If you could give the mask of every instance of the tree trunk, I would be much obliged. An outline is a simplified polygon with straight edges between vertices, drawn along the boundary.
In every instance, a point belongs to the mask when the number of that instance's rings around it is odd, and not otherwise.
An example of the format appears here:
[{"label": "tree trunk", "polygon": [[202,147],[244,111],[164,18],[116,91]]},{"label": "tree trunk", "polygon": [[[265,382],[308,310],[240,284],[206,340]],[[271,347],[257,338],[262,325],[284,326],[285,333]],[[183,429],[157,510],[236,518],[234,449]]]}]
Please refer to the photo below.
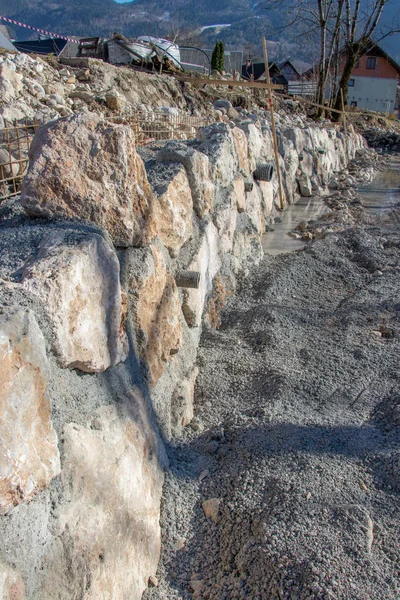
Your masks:
[{"label": "tree trunk", "polygon": [[[317,104],[323,105],[324,103],[325,90],[326,78],[326,23],[323,22],[321,17],[320,28],[320,43],[321,47],[320,52],[320,61],[318,82],[317,95]],[[319,118],[323,116],[324,112],[323,108],[317,108],[316,116]]]},{"label": "tree trunk", "polygon": [[[340,81],[338,89],[335,103],[334,108],[341,111],[343,110],[341,94],[341,90],[343,91],[343,95],[345,107],[347,106],[347,99],[349,84],[351,78],[352,72],[354,68],[359,55],[359,44],[357,44],[347,51],[347,56],[342,75]],[[339,113],[333,113],[333,119],[335,122],[339,122],[341,117]]]}]

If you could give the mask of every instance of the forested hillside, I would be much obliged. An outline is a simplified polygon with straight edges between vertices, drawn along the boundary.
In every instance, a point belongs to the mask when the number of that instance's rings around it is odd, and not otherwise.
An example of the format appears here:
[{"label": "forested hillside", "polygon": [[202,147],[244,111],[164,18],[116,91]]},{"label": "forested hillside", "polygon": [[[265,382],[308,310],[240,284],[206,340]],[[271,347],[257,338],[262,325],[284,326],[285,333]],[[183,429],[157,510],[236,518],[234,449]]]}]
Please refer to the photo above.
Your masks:
[{"label": "forested hillside", "polygon": [[[1,14],[30,24],[66,35],[108,35],[115,31],[131,36],[146,34],[164,36],[180,34],[178,40],[199,45],[211,47],[217,38],[223,40],[228,48],[244,50],[254,57],[261,54],[261,46],[260,42],[262,35],[276,42],[273,48],[274,59],[290,57],[312,62],[317,55],[318,42],[308,35],[306,44],[304,38],[298,38],[299,30],[296,26],[284,31],[280,29],[284,17],[278,9],[272,10],[265,10],[266,2],[255,3],[251,0],[169,0],[138,0],[119,5],[113,0],[41,0],[2,0]],[[396,58],[400,59],[400,34],[386,39],[384,43],[387,50]],[[399,10],[394,1],[385,8],[383,23],[391,24]],[[13,35],[20,39],[32,37],[28,32],[16,27],[12,31]],[[224,27],[209,27],[213,25],[227,25]]]}]

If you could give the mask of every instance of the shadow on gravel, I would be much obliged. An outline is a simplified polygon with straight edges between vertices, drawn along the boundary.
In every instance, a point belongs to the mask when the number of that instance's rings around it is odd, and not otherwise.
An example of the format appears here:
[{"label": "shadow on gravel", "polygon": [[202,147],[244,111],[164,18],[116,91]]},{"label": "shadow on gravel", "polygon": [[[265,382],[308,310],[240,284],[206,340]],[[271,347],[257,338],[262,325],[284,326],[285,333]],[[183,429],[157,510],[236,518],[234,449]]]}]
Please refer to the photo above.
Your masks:
[{"label": "shadow on gravel", "polygon": [[[246,428],[225,424],[207,432],[189,443],[170,448],[171,466],[177,479],[198,479],[201,496],[193,508],[189,530],[193,535],[182,548],[177,549],[167,567],[167,576],[179,599],[224,600],[238,599],[265,600],[299,600],[335,597],[316,594],[314,569],[320,569],[328,575],[319,579],[320,589],[330,589],[331,559],[335,552],[340,552],[344,561],[365,560],[364,522],[368,512],[369,500],[362,485],[363,473],[368,472],[377,488],[389,490],[396,505],[400,490],[400,481],[397,470],[400,465],[400,448],[396,441],[388,447],[384,432],[375,419],[361,426],[301,425],[288,423],[268,424]],[[202,500],[217,498],[221,501],[217,525],[203,515]],[[398,404],[397,397],[382,407],[378,418],[388,421]],[[332,557],[323,559],[325,549],[332,546]],[[355,600],[356,596],[350,593],[339,597]],[[308,501],[307,490],[312,490],[312,500]],[[288,535],[286,551],[284,539]]]}]

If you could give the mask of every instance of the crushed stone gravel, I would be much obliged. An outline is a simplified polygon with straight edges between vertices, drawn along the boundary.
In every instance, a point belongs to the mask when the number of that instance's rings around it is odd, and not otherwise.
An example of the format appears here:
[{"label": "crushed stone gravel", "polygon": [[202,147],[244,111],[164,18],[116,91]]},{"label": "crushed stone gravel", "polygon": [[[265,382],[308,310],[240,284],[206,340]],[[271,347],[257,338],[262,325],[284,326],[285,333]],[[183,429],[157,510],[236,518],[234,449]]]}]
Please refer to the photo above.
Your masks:
[{"label": "crushed stone gravel", "polygon": [[[221,328],[204,332],[198,358],[200,370],[196,392],[194,421],[168,448],[170,465],[163,493],[163,545],[157,585],[144,593],[145,600],[228,600],[235,599],[258,600],[397,600],[400,596],[400,447],[400,368],[400,242],[399,211],[395,207],[391,221],[367,218],[343,231],[333,233],[292,254],[264,258],[223,310]],[[202,502],[213,499],[218,500],[218,520],[205,517]]]}]

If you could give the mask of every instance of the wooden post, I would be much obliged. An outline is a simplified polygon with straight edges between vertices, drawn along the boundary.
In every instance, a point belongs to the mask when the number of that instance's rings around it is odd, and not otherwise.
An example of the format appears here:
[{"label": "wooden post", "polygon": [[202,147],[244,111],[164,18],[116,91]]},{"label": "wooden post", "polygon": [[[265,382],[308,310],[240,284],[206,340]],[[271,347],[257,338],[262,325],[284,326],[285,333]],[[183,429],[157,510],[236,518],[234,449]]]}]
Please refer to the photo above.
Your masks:
[{"label": "wooden post", "polygon": [[347,165],[348,167],[349,161],[349,155],[348,138],[347,121],[345,108],[343,90],[341,87],[340,93],[341,92],[342,114],[344,131],[345,139],[345,148]]},{"label": "wooden post", "polygon": [[[277,140],[275,123],[273,103],[273,96],[271,88],[268,88],[269,104],[270,108],[271,120],[271,124],[274,144],[274,148],[276,168],[278,180],[279,191],[280,207],[282,211],[284,207],[284,203],[281,176],[279,159],[278,144]],[[271,84],[270,80],[267,47],[265,36],[264,35],[262,39],[264,56],[266,80],[268,85]]]}]

